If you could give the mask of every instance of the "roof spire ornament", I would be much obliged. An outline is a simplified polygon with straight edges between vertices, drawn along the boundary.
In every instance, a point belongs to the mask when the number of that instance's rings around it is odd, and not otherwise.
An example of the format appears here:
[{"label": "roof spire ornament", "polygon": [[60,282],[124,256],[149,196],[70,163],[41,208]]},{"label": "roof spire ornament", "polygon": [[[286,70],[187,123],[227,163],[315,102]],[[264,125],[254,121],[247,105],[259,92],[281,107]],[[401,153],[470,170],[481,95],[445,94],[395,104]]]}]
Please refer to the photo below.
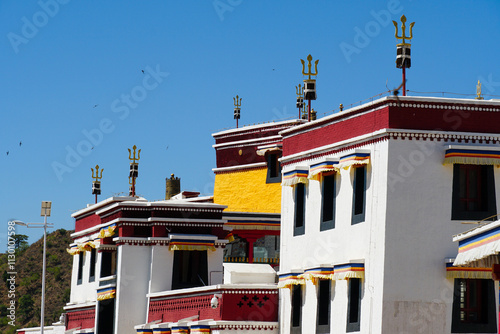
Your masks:
[{"label": "roof spire ornament", "polygon": [[302,74],[308,76],[308,79],[304,79],[304,88],[303,92],[304,94],[304,98],[309,101],[308,108],[308,118],[307,116],[308,121],[311,121],[311,100],[316,100],[317,96],[316,95],[316,80],[311,78],[311,76],[317,76],[318,72],[317,66],[319,59],[315,61],[315,72],[311,72],[312,62],[312,57],[310,53],[306,58],[308,62],[308,73],[305,72],[305,61],[301,58],[302,68]]},{"label": "roof spire ornament", "polygon": [[[234,111],[234,118],[236,121],[236,128],[238,128],[238,121],[240,118],[240,113],[241,109],[238,107],[241,107],[241,100],[243,99],[238,97],[240,96],[236,95],[236,97],[233,97],[234,105],[235,106]],[[238,100],[239,98],[239,102]]]},{"label": "roof spire ornament", "polygon": [[92,177],[94,180],[92,183],[92,194],[96,195],[95,196],[95,203],[97,203],[97,196],[101,194],[100,179],[102,179],[102,175],[103,169],[100,170],[100,177],[99,174],[99,165],[96,164],[95,168],[95,176],[94,174],[94,170],[92,167],[91,169],[92,173]]},{"label": "roof spire ornament", "polygon": [[135,144],[133,147],[133,154],[132,156],[132,151],[128,148],[130,164],[129,183],[131,186],[129,190],[129,196],[134,197],[135,197],[135,185],[136,181],[135,180],[138,176],[138,164],[139,163],[135,162],[140,160],[140,155],[141,149],[138,150],[137,159],[136,156],[136,150],[137,148]]},{"label": "roof spire ornament", "polygon": [[395,38],[402,41],[402,43],[397,44],[397,52],[396,67],[402,69],[403,81],[403,96],[406,96],[406,68],[411,68],[411,44],[406,42],[406,40],[411,40],[413,37],[413,32],[412,32],[415,22],[410,23],[409,36],[406,36],[406,18],[403,14],[401,17],[402,26],[401,24],[401,35],[398,35],[398,25],[396,21],[392,21],[395,27]]},{"label": "roof spire ornament", "polygon": [[296,96],[297,94],[296,107],[298,108],[299,112],[299,120],[301,117],[301,113],[303,106],[304,108],[303,96],[304,90],[300,83],[297,87],[296,85]]},{"label": "roof spire ornament", "polygon": [[477,87],[476,85],[477,97],[476,95],[475,99],[480,100],[484,100],[484,97],[482,95],[482,85],[480,81],[478,79]]}]

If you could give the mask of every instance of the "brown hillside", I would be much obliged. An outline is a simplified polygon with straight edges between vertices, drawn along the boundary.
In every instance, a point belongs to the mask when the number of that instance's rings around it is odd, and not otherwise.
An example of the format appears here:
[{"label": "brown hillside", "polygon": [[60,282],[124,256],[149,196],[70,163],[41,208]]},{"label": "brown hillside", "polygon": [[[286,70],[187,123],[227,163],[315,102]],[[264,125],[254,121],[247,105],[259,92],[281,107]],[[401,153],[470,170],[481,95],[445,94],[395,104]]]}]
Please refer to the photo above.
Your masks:
[{"label": "brown hillside", "polygon": [[[2,277],[0,284],[0,333],[15,333],[15,328],[30,327],[38,327],[40,323],[40,316],[42,273],[43,237],[25,250],[19,252],[16,256],[15,268],[17,273],[16,280],[16,327],[8,325],[9,320],[6,309],[10,302],[8,295],[7,272],[9,272],[7,254],[0,254],[0,273]],[[65,250],[72,241],[70,237],[71,231],[60,229],[47,235],[47,260],[45,311],[45,322],[46,326],[58,321],[65,305],[69,300],[72,264],[72,258]]]}]

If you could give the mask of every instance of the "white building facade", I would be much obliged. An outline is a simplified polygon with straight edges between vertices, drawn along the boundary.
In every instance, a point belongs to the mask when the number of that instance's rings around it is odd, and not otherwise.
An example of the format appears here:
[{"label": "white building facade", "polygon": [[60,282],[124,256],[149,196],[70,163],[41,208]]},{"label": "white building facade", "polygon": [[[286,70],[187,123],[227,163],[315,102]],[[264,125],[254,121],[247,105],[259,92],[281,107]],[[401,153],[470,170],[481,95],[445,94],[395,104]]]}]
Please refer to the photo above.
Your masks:
[{"label": "white building facade", "polygon": [[482,304],[474,310],[458,306],[456,288],[462,278],[482,278],[480,274],[463,271],[452,275],[446,269],[446,259],[456,257],[456,246],[450,236],[465,230],[462,223],[488,219],[497,214],[500,184],[500,171],[497,167],[500,155],[500,102],[488,101],[418,97],[388,97],[312,122],[283,131],[283,155],[281,162],[283,169],[280,281],[280,333],[452,333],[456,332],[485,333],[497,332],[498,287],[491,283],[471,282],[490,292],[490,297],[477,295]]}]

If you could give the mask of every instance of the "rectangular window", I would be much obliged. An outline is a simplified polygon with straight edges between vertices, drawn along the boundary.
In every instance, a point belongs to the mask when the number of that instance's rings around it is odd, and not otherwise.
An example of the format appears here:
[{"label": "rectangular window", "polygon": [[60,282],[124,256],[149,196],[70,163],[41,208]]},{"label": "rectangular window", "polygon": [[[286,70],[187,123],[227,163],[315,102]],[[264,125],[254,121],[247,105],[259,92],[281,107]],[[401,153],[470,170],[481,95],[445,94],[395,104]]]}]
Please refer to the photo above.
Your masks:
[{"label": "rectangular window", "polygon": [[84,252],[80,252],[78,255],[78,267],[77,280],[77,284],[82,284],[83,273],[84,259]]},{"label": "rectangular window", "polygon": [[96,258],[96,252],[95,248],[92,248],[90,256],[90,267],[89,282],[91,282],[95,281],[95,276]]},{"label": "rectangular window", "polygon": [[302,285],[298,284],[300,285],[293,285],[292,288],[292,304],[291,321],[292,327],[296,328],[300,328],[301,324],[302,299]]},{"label": "rectangular window", "polygon": [[452,333],[497,333],[495,300],[494,281],[487,279],[455,279],[452,319]]},{"label": "rectangular window", "polygon": [[352,222],[352,224],[356,224],[365,221],[366,191],[366,166],[361,166],[359,167],[354,167],[353,192]]},{"label": "rectangular window", "polygon": [[[496,201],[493,168],[491,165],[477,165],[455,164],[453,170],[452,212],[452,220],[481,220],[496,215]],[[495,220],[497,217],[493,217],[488,220]]]},{"label": "rectangular window", "polygon": [[319,280],[318,286],[317,301],[318,308],[317,313],[317,328],[316,333],[329,333],[330,315],[330,304],[331,280]]},{"label": "rectangular window", "polygon": [[336,198],[335,179],[336,173],[331,173],[333,174],[323,175],[322,182],[322,202],[320,230],[321,231],[335,228],[335,200]]},{"label": "rectangular window", "polygon": [[208,274],[207,251],[193,251],[179,250],[174,252],[174,259],[172,283],[172,290],[177,289],[197,287],[208,285]]},{"label": "rectangular window", "polygon": [[294,232],[294,236],[301,235],[305,234],[305,198],[306,194],[305,190],[305,186],[302,182],[295,185],[295,193],[294,197],[295,203]]},{"label": "rectangular window", "polygon": [[350,278],[348,281],[348,299],[347,322],[347,332],[360,331],[360,320],[361,298],[361,280],[358,278]]},{"label": "rectangular window", "polygon": [[280,183],[281,181],[281,165],[278,159],[280,158],[281,154],[277,153],[269,153],[267,156],[267,176],[266,183]]},{"label": "rectangular window", "polygon": [[111,276],[116,274],[116,251],[105,251],[101,252],[101,265],[100,278],[104,277]]}]

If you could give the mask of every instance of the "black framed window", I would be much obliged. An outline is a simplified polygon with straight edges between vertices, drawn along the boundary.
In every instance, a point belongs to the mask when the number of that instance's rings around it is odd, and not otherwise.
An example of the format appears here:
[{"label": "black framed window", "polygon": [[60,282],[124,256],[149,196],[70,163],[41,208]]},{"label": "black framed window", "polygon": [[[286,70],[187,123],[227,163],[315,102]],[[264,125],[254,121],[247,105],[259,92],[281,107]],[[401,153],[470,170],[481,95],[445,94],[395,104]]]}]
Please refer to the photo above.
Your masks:
[{"label": "black framed window", "polygon": [[281,157],[281,153],[269,153],[266,158],[267,162],[267,174],[266,183],[280,183],[281,181],[281,165],[278,159]]},{"label": "black framed window", "polygon": [[353,192],[352,218],[352,224],[356,224],[365,221],[366,196],[366,166],[360,166],[358,167],[354,167]]},{"label": "black framed window", "polygon": [[300,285],[293,285],[292,288],[292,298],[291,302],[292,302],[291,318],[291,322],[292,328],[300,328],[301,324],[302,306],[302,285],[298,284]]},{"label": "black framed window", "polygon": [[[452,220],[481,220],[496,215],[497,211],[496,206],[496,201],[493,166],[489,165],[477,165],[455,164],[453,168],[452,214]],[[497,217],[493,217],[488,220],[495,220]]]},{"label": "black framed window", "polygon": [[317,312],[317,328],[316,333],[329,333],[330,315],[331,280],[319,280],[318,284],[317,297],[317,303],[318,307]]},{"label": "black framed window", "polygon": [[90,269],[89,278],[89,282],[91,282],[95,281],[95,276],[96,258],[96,252],[95,248],[92,248],[90,254]]},{"label": "black framed window", "polygon": [[357,278],[350,278],[348,281],[348,299],[347,322],[347,332],[352,332],[360,330],[360,320],[361,298],[361,279]]},{"label": "black framed window", "polygon": [[104,277],[111,276],[116,274],[116,256],[117,252],[115,251],[105,251],[101,252],[101,263],[100,278]]},{"label": "black framed window", "polygon": [[294,236],[301,235],[305,234],[305,203],[306,195],[305,184],[301,183],[297,183],[294,187],[295,194],[294,195],[295,206],[294,207]]},{"label": "black framed window", "polygon": [[84,257],[84,252],[80,252],[78,255],[78,265],[77,280],[77,284],[82,284],[83,275]]},{"label": "black framed window", "polygon": [[495,297],[494,281],[487,279],[455,279],[454,286],[454,292],[452,318],[452,326],[451,331],[454,333],[497,333]]},{"label": "black framed window", "polygon": [[320,231],[331,229],[335,228],[335,212],[336,190],[336,183],[335,179],[336,175],[334,172],[329,174],[323,175],[322,180],[322,193],[321,210],[321,214]]},{"label": "black framed window", "polygon": [[172,290],[185,288],[189,288],[209,285],[208,278],[208,272],[207,251],[198,251],[176,250],[174,253],[174,259],[172,283]]}]

